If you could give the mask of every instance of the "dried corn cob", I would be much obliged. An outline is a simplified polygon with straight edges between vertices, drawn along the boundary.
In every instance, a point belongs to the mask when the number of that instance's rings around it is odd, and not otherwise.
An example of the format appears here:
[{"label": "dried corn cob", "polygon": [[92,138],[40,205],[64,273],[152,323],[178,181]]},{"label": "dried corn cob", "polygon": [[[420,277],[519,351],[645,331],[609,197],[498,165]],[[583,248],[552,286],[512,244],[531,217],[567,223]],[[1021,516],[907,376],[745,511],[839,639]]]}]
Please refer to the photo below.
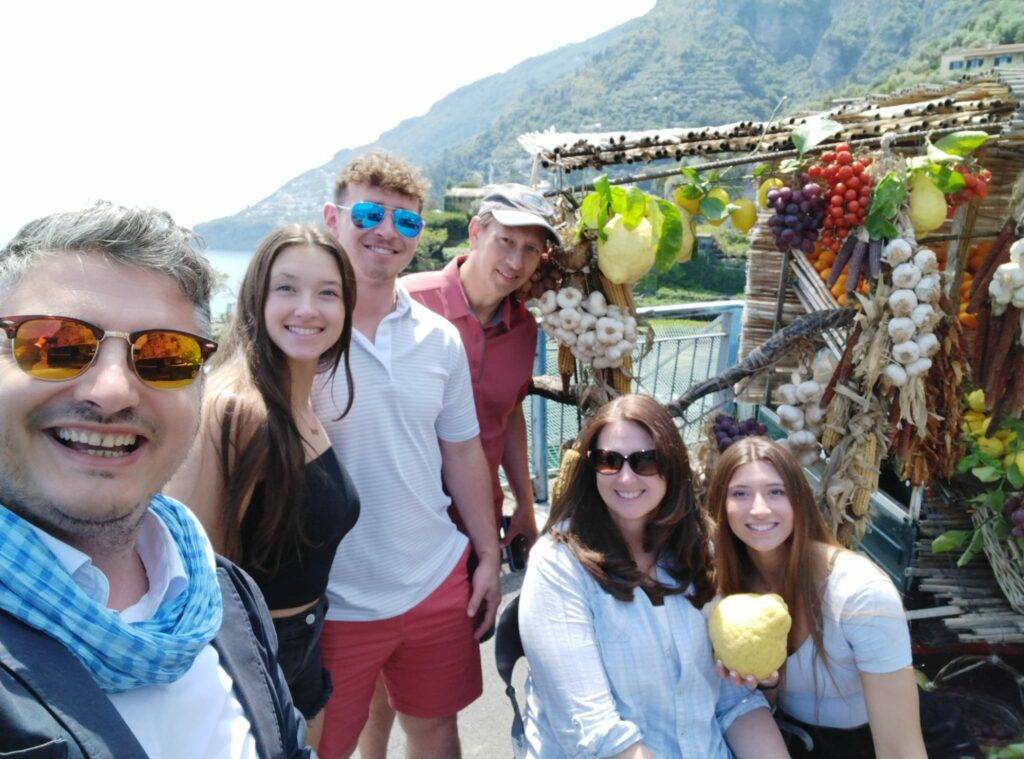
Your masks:
[{"label": "dried corn cob", "polygon": [[632,285],[614,284],[607,280],[603,274],[598,273],[600,288],[609,304],[617,306],[625,313],[631,314],[634,313],[634,304],[632,296]]},{"label": "dried corn cob", "polygon": [[556,502],[560,499],[579,466],[582,462],[582,456],[574,446],[566,449],[563,453],[557,477],[552,485],[551,496],[552,503]]},{"label": "dried corn cob", "polygon": [[620,396],[631,393],[631,378],[621,370],[614,368],[611,372],[611,385]]},{"label": "dried corn cob", "polygon": [[560,344],[558,350],[557,354],[558,372],[562,377],[565,380],[573,375],[575,370],[575,358],[572,353],[570,347]]}]

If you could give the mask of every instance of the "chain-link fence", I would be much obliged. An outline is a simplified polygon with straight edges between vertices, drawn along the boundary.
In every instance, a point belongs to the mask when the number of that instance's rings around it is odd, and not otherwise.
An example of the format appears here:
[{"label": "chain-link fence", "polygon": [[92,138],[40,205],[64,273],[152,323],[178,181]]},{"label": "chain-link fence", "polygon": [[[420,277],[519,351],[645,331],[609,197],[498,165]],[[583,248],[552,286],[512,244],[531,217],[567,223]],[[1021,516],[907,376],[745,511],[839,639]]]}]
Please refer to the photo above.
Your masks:
[{"label": "chain-link fence", "polygon": [[[676,398],[693,386],[719,374],[737,361],[743,301],[718,301],[710,303],[653,307],[640,309],[640,313],[653,327],[655,338],[645,354],[639,346],[634,355],[635,391],[650,395],[664,403]],[[534,396],[524,407],[528,428],[531,466],[535,480],[535,493],[540,501],[546,499],[548,477],[558,468],[562,443],[578,435],[580,422],[578,409]],[[705,416],[725,400],[721,392],[704,396],[688,408],[681,430],[688,444],[695,442]],[[534,374],[557,374],[557,344],[540,333]]]}]

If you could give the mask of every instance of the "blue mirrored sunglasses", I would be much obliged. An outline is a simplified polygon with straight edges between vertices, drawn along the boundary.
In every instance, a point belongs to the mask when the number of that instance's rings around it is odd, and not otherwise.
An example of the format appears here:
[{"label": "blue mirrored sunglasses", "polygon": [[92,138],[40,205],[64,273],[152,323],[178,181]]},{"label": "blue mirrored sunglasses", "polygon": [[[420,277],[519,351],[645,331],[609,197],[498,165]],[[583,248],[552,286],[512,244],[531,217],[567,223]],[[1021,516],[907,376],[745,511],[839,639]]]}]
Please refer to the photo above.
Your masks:
[{"label": "blue mirrored sunglasses", "polygon": [[335,205],[339,209],[349,211],[353,222],[360,229],[370,229],[375,227],[383,221],[388,210],[392,212],[392,222],[396,231],[403,236],[410,239],[416,237],[422,230],[424,222],[420,214],[410,210],[399,208],[390,208],[374,202],[366,201],[360,201],[351,206]]}]

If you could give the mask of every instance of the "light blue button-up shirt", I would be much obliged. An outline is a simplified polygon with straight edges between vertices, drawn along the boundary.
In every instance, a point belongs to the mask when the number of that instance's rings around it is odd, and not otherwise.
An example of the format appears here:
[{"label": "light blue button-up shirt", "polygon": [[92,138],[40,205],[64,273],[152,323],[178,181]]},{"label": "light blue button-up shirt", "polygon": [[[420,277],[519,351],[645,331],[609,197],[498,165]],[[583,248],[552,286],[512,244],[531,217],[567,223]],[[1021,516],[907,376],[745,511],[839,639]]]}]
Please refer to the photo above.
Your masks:
[{"label": "light blue button-up shirt", "polygon": [[[716,675],[705,616],[682,595],[666,596],[663,608],[654,607],[644,592],[636,592],[633,602],[621,602],[603,590],[566,547],[543,535],[531,552],[520,601],[520,629],[529,665],[525,725],[529,756],[541,759],[610,757],[640,741],[660,759],[691,757],[711,758],[732,756],[723,736],[737,717],[758,708],[768,708],[762,695],[734,685]],[[661,569],[658,578],[668,586],[674,581]]]}]

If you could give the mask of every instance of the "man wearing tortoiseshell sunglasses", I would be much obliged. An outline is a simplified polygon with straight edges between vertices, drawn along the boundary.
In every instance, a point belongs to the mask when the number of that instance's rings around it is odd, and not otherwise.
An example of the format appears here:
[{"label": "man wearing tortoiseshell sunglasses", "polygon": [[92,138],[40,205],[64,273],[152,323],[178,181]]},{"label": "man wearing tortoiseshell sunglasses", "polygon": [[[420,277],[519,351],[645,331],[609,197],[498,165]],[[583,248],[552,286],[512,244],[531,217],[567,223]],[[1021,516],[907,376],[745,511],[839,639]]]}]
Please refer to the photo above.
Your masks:
[{"label": "man wearing tortoiseshell sunglasses", "polygon": [[[412,299],[396,279],[413,257],[423,224],[420,213],[427,185],[415,168],[393,155],[374,153],[355,159],[339,173],[333,199],[324,206],[324,223],[349,254],[358,284],[349,361],[355,381],[354,401],[348,416],[338,418],[348,399],[345,382],[314,385],[314,409],[326,428],[336,452],[359,490],[362,506],[360,520],[346,537],[334,560],[328,588],[329,609],[321,640],[324,665],[331,671],[335,691],[325,710],[323,735],[317,751],[326,759],[350,755],[364,726],[378,676],[383,676],[389,701],[407,735],[410,756],[459,756],[457,713],[482,693],[482,677],[477,640],[492,624],[500,598],[498,541],[493,519],[487,461],[480,441],[468,361],[456,327]],[[446,513],[454,500],[469,537],[459,532]],[[480,564],[470,575],[467,565],[470,540]]]},{"label": "man wearing tortoiseshell sunglasses", "polygon": [[158,493],[188,453],[199,424],[203,363],[217,347],[208,337],[211,273],[190,232],[177,226],[165,212],[100,203],[79,212],[56,214],[28,223],[0,252],[0,516],[0,756],[139,759],[163,756],[201,757],[312,756],[305,744],[305,728],[274,658],[277,644],[273,626],[256,584],[230,563],[215,556],[200,525],[185,506]]}]

